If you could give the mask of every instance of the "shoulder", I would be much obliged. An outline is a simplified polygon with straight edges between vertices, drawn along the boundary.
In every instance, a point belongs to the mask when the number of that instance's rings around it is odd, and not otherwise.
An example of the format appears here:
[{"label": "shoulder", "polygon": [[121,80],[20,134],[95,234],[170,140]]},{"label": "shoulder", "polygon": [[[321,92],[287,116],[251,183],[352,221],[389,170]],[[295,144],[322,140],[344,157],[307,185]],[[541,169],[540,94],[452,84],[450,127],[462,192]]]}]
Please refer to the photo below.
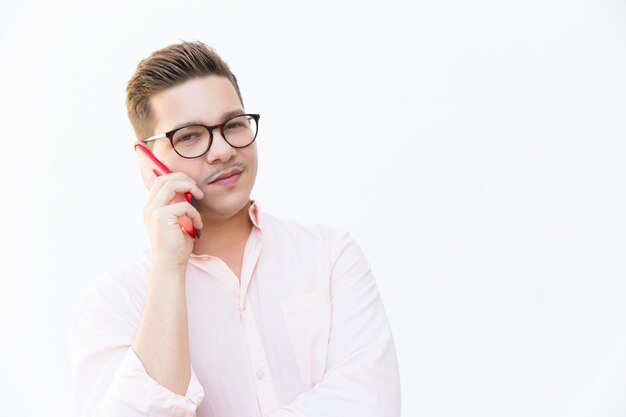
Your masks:
[{"label": "shoulder", "polygon": [[95,278],[81,295],[76,304],[75,309],[78,311],[83,310],[87,307],[91,309],[98,306],[102,307],[127,308],[129,303],[134,304],[143,302],[147,289],[147,284],[148,276],[152,262],[151,252],[148,248],[143,250],[135,256],[114,269]]},{"label": "shoulder", "polygon": [[323,244],[328,244],[341,238],[349,236],[348,231],[343,229],[317,223],[305,223],[292,219],[286,219],[278,217],[268,213],[263,213],[263,220],[262,225],[264,234],[267,233],[278,237],[291,238],[304,241],[317,242]]},{"label": "shoulder", "polygon": [[268,236],[270,240],[285,244],[291,247],[302,249],[303,247],[316,248],[324,252],[329,257],[332,262],[338,258],[349,248],[359,248],[349,231],[345,229],[317,223],[305,223],[292,219],[283,219],[267,213],[263,213],[263,234]]},{"label": "shoulder", "polygon": [[143,251],[138,255],[132,258],[116,270],[100,275],[93,280],[75,303],[70,334],[73,354],[76,358],[98,353],[113,346],[126,346],[130,344],[135,333],[142,314],[147,288],[147,277],[151,261],[150,252]]}]

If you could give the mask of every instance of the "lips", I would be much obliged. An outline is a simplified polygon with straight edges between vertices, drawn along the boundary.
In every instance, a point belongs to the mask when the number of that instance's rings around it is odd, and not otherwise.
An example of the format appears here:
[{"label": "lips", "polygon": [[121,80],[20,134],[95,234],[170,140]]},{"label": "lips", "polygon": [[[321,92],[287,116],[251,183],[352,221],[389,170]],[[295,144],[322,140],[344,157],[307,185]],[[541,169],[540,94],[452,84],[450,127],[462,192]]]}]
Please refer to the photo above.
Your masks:
[{"label": "lips", "polygon": [[241,173],[242,171],[239,169],[233,169],[233,170],[220,174],[218,177],[214,178],[212,182],[210,183],[214,183],[220,180],[237,175]]}]

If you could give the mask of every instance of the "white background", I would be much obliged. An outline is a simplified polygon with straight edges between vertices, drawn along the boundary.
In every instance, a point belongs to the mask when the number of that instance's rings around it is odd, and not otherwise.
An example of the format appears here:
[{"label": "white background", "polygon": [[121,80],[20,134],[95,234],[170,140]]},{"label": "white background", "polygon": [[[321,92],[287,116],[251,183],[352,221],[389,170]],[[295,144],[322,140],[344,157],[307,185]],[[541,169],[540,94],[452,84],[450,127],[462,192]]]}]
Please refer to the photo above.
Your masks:
[{"label": "white background", "polygon": [[247,110],[262,114],[258,141],[260,164],[254,196],[264,209],[281,217],[350,229],[370,259],[396,340],[401,370],[403,416],[547,416],[626,416],[626,3],[616,0],[584,0],[357,2],[190,2],[186,1],[102,2],[0,1],[1,262],[0,269],[0,416],[69,416],[71,407],[68,335],[74,302],[97,276],[121,265],[146,245],[141,215],[145,195],[131,147],[134,137],[125,112],[125,85],[142,57],[173,42],[198,39],[216,48],[239,78]]}]

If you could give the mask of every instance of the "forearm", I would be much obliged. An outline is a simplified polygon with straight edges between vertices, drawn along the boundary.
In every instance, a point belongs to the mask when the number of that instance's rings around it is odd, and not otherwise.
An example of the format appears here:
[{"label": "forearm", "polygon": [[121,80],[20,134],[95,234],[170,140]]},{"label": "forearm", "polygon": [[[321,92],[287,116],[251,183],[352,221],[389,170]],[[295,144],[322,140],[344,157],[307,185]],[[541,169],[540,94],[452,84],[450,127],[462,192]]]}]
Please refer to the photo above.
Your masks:
[{"label": "forearm", "polygon": [[148,373],[153,379],[166,388],[177,394],[185,395],[189,383],[190,371],[187,310],[185,290],[184,268],[161,267],[155,264],[149,278],[149,285],[143,312],[132,347]]}]

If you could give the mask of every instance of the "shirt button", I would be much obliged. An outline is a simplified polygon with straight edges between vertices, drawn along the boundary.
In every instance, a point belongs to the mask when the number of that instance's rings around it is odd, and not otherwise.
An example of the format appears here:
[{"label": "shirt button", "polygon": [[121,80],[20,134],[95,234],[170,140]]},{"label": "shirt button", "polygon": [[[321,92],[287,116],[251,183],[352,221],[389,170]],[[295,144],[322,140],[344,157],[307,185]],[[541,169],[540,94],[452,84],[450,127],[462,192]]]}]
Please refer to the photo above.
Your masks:
[{"label": "shirt button", "polygon": [[257,371],[256,374],[257,379],[262,380],[264,376],[264,372],[262,371]]}]

